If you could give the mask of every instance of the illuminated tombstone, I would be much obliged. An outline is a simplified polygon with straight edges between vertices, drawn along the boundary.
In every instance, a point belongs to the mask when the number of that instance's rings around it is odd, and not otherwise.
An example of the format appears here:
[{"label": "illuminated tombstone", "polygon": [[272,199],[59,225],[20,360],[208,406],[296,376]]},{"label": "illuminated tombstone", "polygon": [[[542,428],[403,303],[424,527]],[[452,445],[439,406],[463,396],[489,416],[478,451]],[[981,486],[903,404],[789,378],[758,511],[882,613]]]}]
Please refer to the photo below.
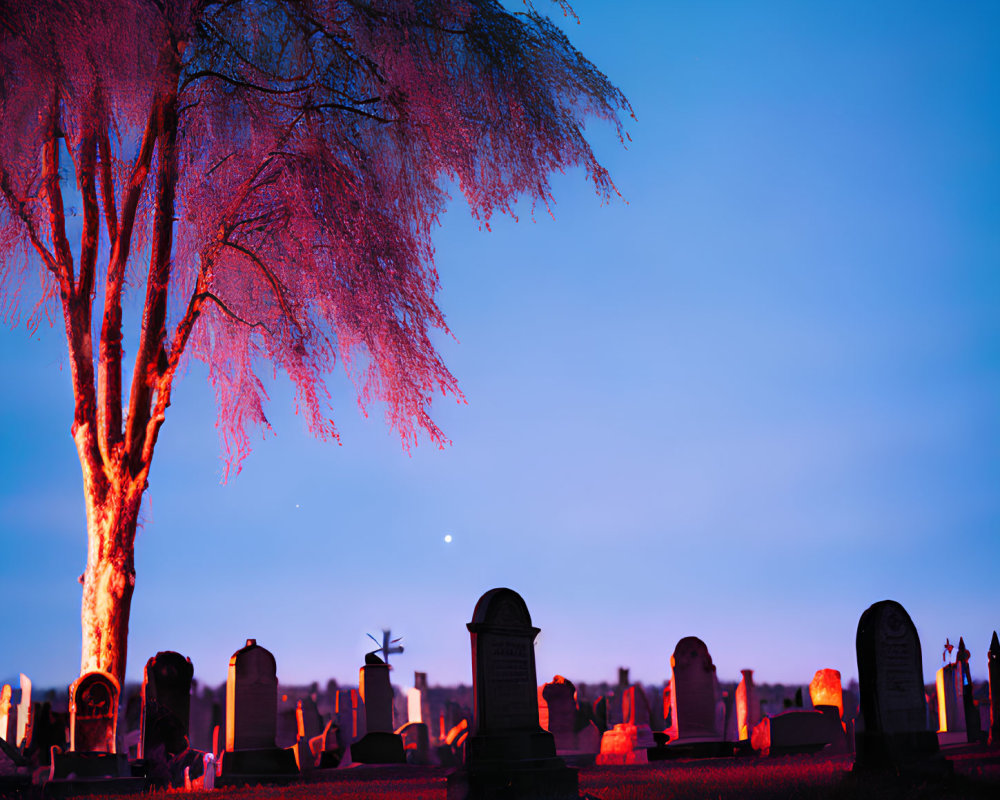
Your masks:
[{"label": "illuminated tombstone", "polygon": [[277,720],[277,690],[276,661],[270,652],[257,644],[255,639],[248,639],[246,646],[235,652],[229,661],[226,702],[226,748],[221,758],[220,777],[215,786],[230,786],[257,783],[282,783],[296,777],[298,770],[293,750],[275,747]]},{"label": "illuminated tombstone", "polygon": [[856,638],[861,715],[864,728],[856,731],[856,766],[860,768],[903,768],[918,764],[924,769],[935,764],[944,769],[945,762],[940,757],[937,735],[928,729],[926,702],[924,692],[920,641],[915,626],[904,608],[897,602],[886,600],[874,604],[863,613],[859,621]]},{"label": "illuminated tombstone", "polygon": [[20,673],[20,680],[21,694],[19,703],[16,709],[17,716],[16,723],[16,737],[13,744],[18,747],[24,747],[31,731],[32,711],[32,705],[31,701],[32,685],[30,680],[24,673]]},{"label": "illuminated tombstone", "polygon": [[938,715],[938,733],[953,733],[965,731],[965,721],[961,701],[962,696],[961,669],[957,663],[951,663],[945,665],[936,672],[936,688]]},{"label": "illuminated tombstone", "polygon": [[119,686],[117,680],[110,674],[100,671],[93,671],[85,674],[71,684],[69,691],[70,735],[70,752],[116,753],[116,733],[119,699]]},{"label": "illuminated tombstone", "polygon": [[390,667],[374,654],[366,654],[366,662],[359,672],[359,691],[364,711],[366,734],[351,745],[351,757],[354,762],[372,764],[405,763],[405,755],[402,737],[393,731],[393,691],[389,676]]},{"label": "illuminated tombstone", "polygon": [[736,689],[735,698],[738,737],[739,741],[749,741],[751,732],[760,721],[760,705],[757,699],[753,681],[753,670],[743,668],[741,681]]},{"label": "illuminated tombstone", "polygon": [[601,735],[594,723],[588,720],[584,726],[577,730],[577,721],[579,714],[575,684],[562,676],[556,675],[552,682],[544,684],[541,691],[542,699],[548,709],[547,721],[542,726],[553,735],[558,755],[572,756],[599,752]]},{"label": "illuminated tombstone", "polygon": [[162,745],[167,757],[179,754],[187,748],[190,717],[193,666],[190,659],[172,651],[163,651],[150,658],[145,665],[141,696],[140,740],[138,750],[138,758],[145,758],[156,748]]},{"label": "illuminated tombstone", "polygon": [[534,645],[539,629],[533,626],[526,604],[519,594],[507,588],[498,588],[485,593],[476,604],[472,622],[467,625],[471,638],[474,701],[472,734],[466,739],[466,765],[449,775],[447,782],[447,800],[478,800],[482,798],[517,797],[578,798],[578,774],[557,757],[553,735],[540,727]]},{"label": "illuminated tombstone", "polygon": [[685,743],[719,742],[725,739],[719,713],[720,693],[714,664],[705,643],[697,637],[684,637],[678,642],[671,658],[671,725],[667,730],[670,745]]},{"label": "illuminated tombstone", "polygon": [[430,719],[428,700],[427,674],[423,672],[414,672],[414,686],[407,691],[407,712],[408,722],[415,723],[428,723]]},{"label": "illuminated tombstone", "polygon": [[8,684],[4,684],[0,692],[0,737],[11,743],[10,729],[14,721],[11,712],[12,687]]},{"label": "illuminated tombstone", "polygon": [[841,682],[841,675],[838,670],[826,668],[818,670],[815,674],[809,686],[810,699],[814,707],[823,705],[837,707],[839,718],[843,719],[844,708],[843,703],[843,692]]}]

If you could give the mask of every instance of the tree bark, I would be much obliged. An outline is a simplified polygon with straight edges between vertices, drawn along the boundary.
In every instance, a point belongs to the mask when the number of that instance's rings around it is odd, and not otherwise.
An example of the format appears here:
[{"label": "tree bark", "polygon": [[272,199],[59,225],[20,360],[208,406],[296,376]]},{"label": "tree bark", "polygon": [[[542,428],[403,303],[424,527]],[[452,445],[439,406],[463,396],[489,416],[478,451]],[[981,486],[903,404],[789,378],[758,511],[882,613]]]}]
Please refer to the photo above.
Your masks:
[{"label": "tree bark", "polygon": [[95,475],[82,459],[88,535],[88,556],[86,569],[82,577],[83,589],[81,613],[82,639],[81,674],[94,670],[109,672],[124,686],[127,651],[128,627],[131,603],[135,583],[134,544],[142,493],[130,481],[123,486],[104,485],[103,476]]}]

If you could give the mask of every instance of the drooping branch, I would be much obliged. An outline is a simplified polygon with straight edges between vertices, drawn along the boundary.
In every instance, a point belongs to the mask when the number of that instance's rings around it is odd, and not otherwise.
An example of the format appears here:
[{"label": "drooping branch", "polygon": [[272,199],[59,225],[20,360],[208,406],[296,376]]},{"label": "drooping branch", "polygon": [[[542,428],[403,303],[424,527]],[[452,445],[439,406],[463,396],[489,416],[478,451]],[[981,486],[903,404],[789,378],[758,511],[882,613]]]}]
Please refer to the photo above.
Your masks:
[{"label": "drooping branch", "polygon": [[73,290],[73,264],[72,255],[65,229],[65,214],[59,176],[59,106],[58,95],[54,94],[48,114],[48,119],[43,147],[43,166],[42,181],[48,204],[49,226],[56,262],[58,266],[61,288],[64,298],[68,299]]},{"label": "drooping branch", "polygon": [[271,288],[285,316],[296,328],[301,335],[303,331],[294,310],[288,300],[285,288],[274,273],[255,252],[227,239],[222,244],[243,254],[255,264],[264,276]]},{"label": "drooping branch", "polygon": [[100,126],[100,132],[98,138],[100,162],[101,192],[108,238],[111,243],[116,242],[118,235],[118,221],[112,173],[111,150],[108,127],[105,123]]}]

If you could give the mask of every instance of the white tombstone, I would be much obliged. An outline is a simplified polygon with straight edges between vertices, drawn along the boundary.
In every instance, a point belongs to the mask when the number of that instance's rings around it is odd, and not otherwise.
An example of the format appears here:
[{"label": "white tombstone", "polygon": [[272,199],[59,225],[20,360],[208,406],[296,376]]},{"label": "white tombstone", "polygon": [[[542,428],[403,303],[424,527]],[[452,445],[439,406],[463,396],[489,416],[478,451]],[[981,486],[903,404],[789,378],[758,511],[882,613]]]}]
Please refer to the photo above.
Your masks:
[{"label": "white tombstone", "polygon": [[966,728],[964,714],[962,676],[960,665],[956,662],[944,666],[937,671],[936,680],[939,723],[938,733],[947,733],[964,732]]},{"label": "white tombstone", "polygon": [[407,716],[408,722],[415,723],[424,722],[422,715],[422,710],[423,694],[420,689],[413,687],[407,690]]}]

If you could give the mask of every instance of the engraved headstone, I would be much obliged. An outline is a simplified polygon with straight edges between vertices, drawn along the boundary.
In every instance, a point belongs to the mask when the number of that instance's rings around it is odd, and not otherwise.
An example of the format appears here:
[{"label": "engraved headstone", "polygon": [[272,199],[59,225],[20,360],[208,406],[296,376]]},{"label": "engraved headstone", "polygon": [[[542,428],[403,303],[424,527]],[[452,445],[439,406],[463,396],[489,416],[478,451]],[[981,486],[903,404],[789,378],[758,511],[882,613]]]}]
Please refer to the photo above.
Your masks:
[{"label": "engraved headstone", "polygon": [[899,766],[935,757],[939,750],[937,735],[928,729],[922,670],[921,648],[916,628],[905,609],[896,601],[886,600],[874,604],[862,614],[857,628],[856,647],[859,676],[860,707],[864,729],[856,731],[856,766],[861,767]]},{"label": "engraved headstone", "polygon": [[145,758],[155,749],[162,746],[167,757],[179,754],[188,746],[193,668],[190,659],[172,651],[163,651],[148,660],[144,669],[144,678],[141,693],[141,715],[138,757]]},{"label": "engraved headstone", "polygon": [[694,636],[682,638],[677,644],[671,659],[672,676],[671,681],[671,726],[667,732],[670,738],[670,744],[721,741],[724,737],[718,718],[717,707],[720,698],[716,670],[706,645],[702,640]]},{"label": "engraved headstone", "polygon": [[519,594],[507,588],[497,588],[485,593],[477,603],[472,620],[467,626],[471,636],[474,698],[473,731],[466,743],[466,764],[448,777],[448,800],[476,800],[508,792],[511,797],[578,797],[578,774],[557,757],[553,735],[539,727],[534,642],[539,630],[532,623],[526,604]]},{"label": "engraved headstone", "polygon": [[69,688],[70,736],[70,750],[74,752],[89,752],[116,753],[116,733],[119,699],[119,685],[112,675],[99,671],[91,671],[78,678]]}]

